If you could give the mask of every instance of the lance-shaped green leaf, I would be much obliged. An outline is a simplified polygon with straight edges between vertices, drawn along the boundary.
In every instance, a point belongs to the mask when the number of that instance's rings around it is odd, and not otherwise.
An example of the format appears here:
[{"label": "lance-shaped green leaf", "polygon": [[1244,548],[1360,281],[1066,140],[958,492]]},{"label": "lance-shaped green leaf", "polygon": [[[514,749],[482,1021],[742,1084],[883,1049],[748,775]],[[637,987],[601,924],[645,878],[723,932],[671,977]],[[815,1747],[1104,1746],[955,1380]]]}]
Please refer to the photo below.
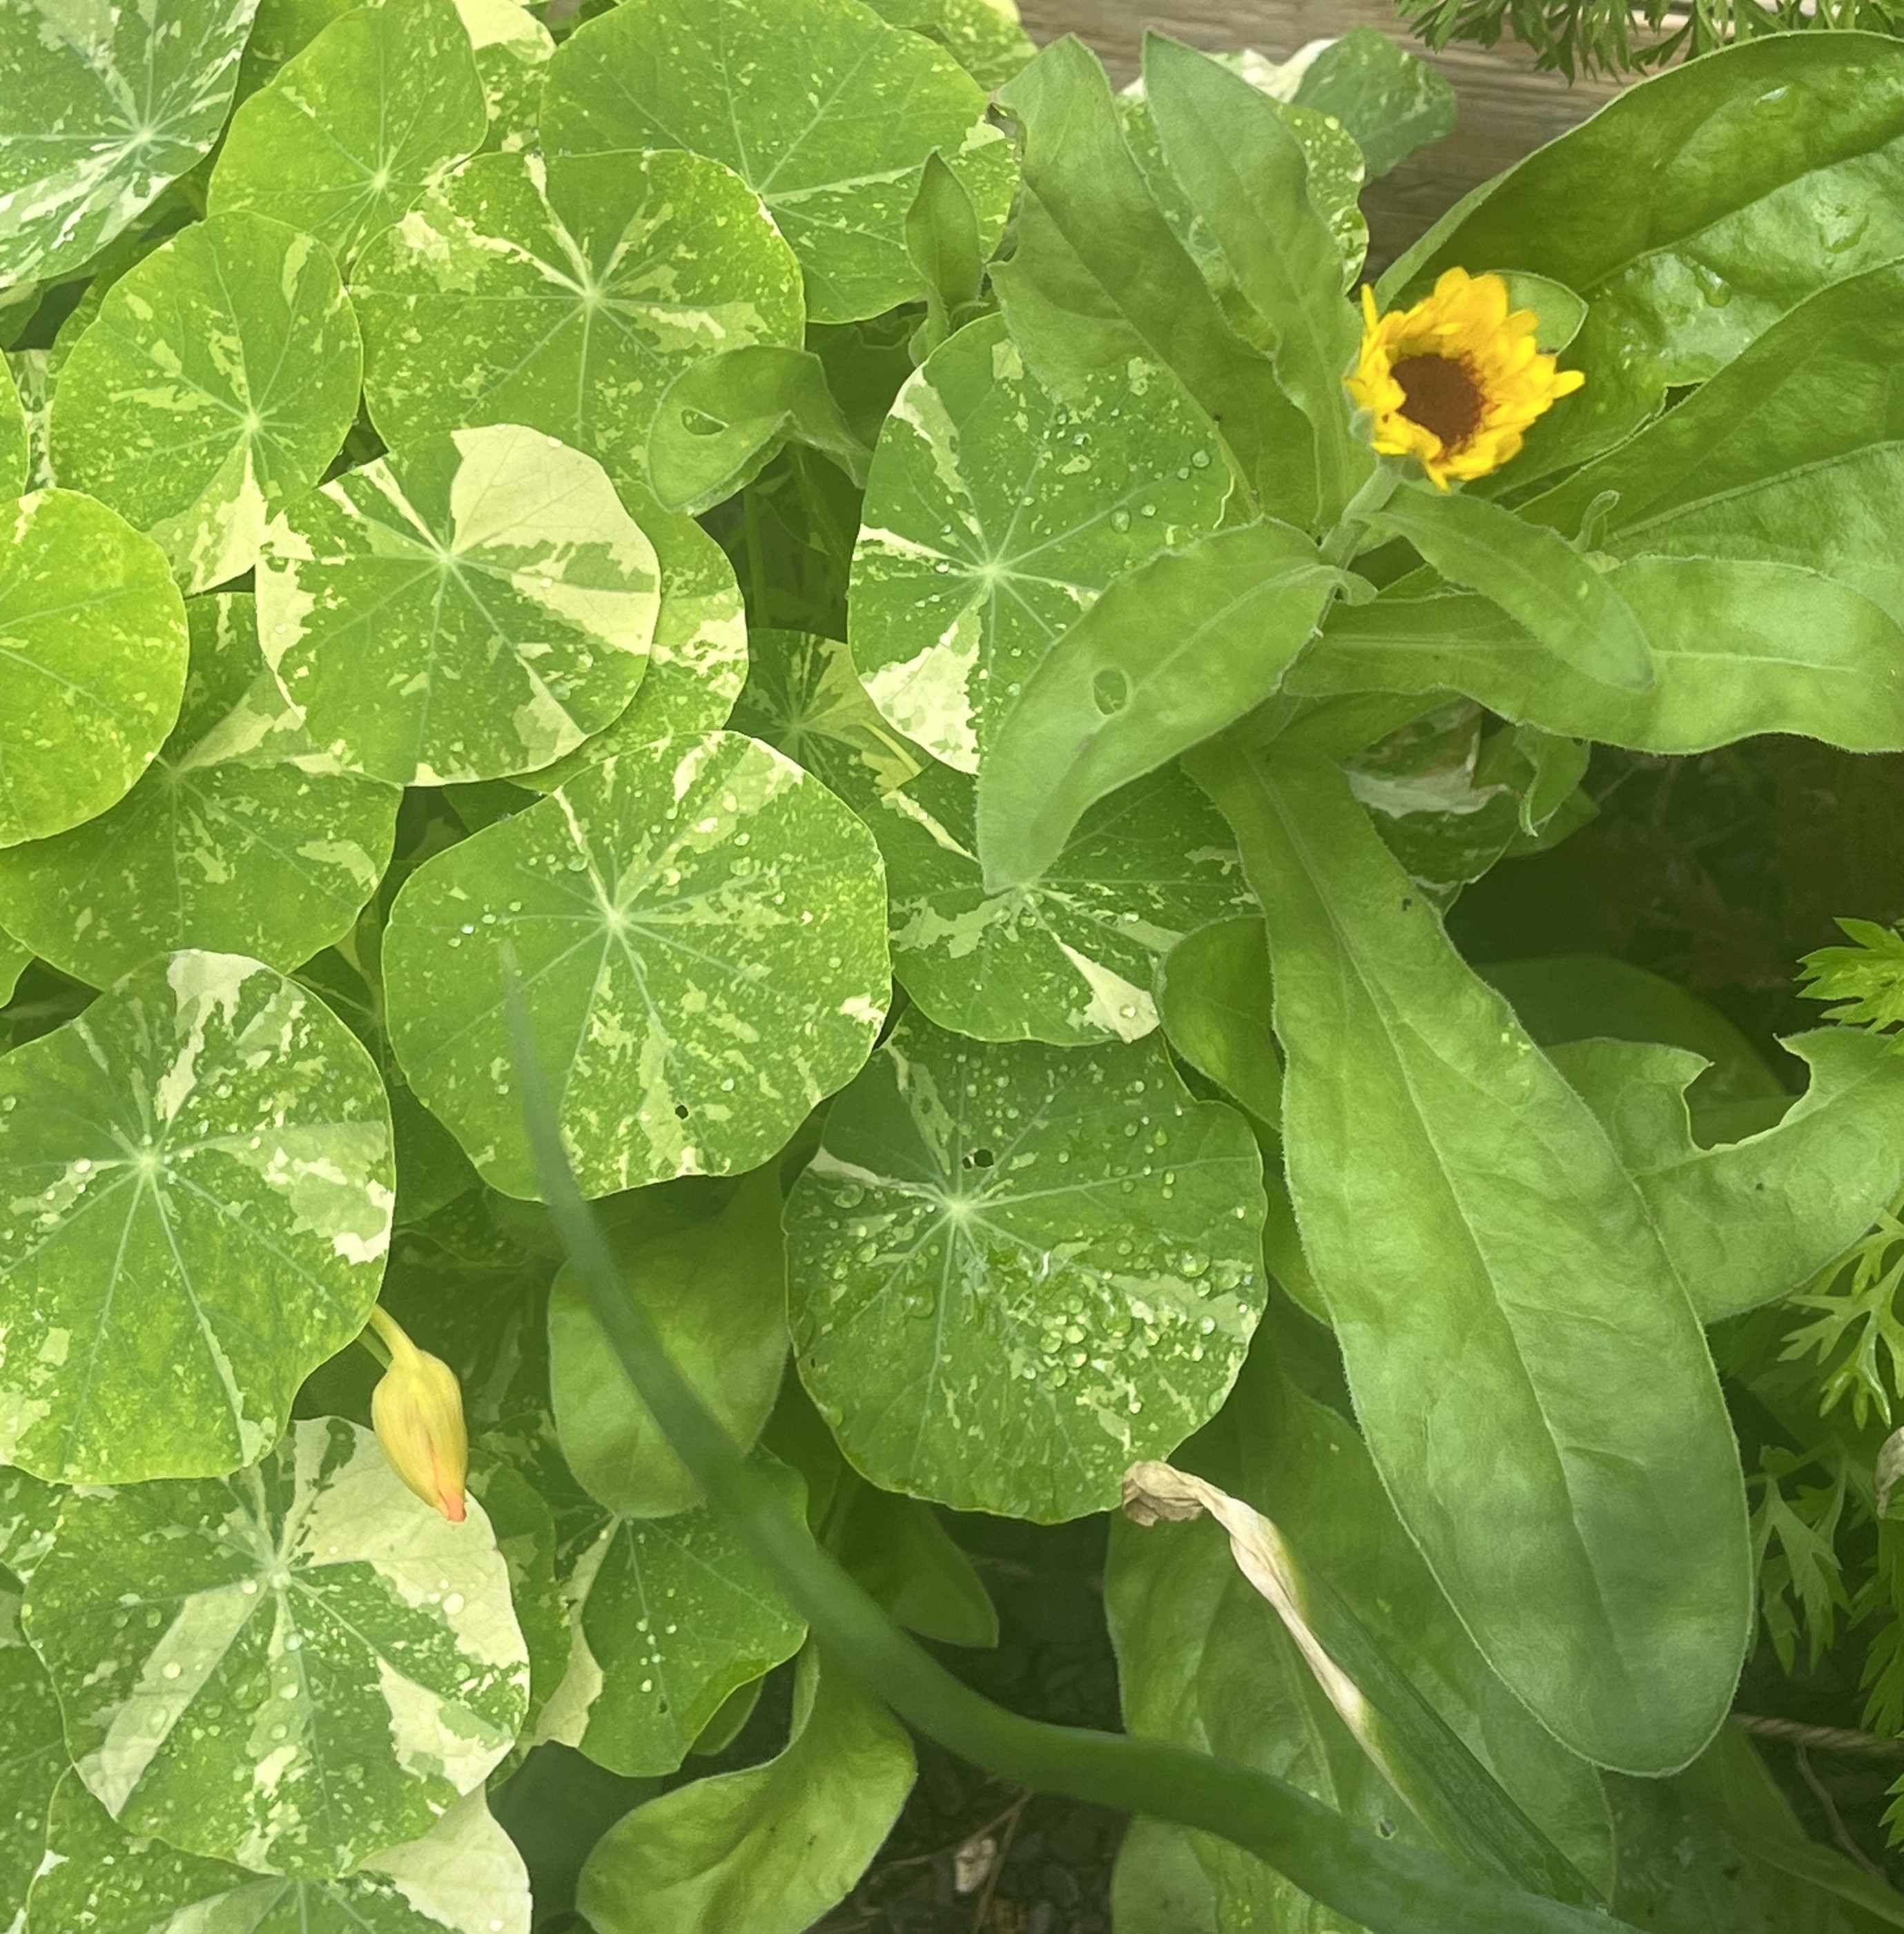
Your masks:
[{"label": "lance-shaped green leaf", "polygon": [[1643,691],[1655,681],[1646,633],[1604,571],[1556,534],[1479,497],[1403,484],[1373,520],[1376,531],[1405,538],[1446,581],[1478,592],[1505,610],[1555,659],[1595,682]]},{"label": "lance-shaped green leaf", "polygon": [[251,569],[271,512],[316,482],[340,447],[356,414],[363,360],[357,323],[329,252],[297,229],[256,215],[240,213],[191,225],[116,281],[61,368],[50,423],[53,462],[65,484],[96,495],[161,545],[185,592],[209,589]]},{"label": "lance-shaped green leaf", "polygon": [[1647,80],[1460,203],[1383,277],[1384,299],[1427,284],[1450,265],[1514,268],[1555,278],[1588,300],[1590,315],[1573,353],[1590,380],[1535,431],[1511,477],[1529,477],[1617,442],[1655,411],[1668,387],[1704,381],[1818,288],[1904,252],[1904,50],[1882,40],[1819,37],[1750,41]]},{"label": "lance-shaped green leaf", "polygon": [[[800,1649],[806,1628],[713,1511],[704,1505],[655,1520],[580,1514],[571,1523],[565,1591],[571,1609],[574,1639],[568,1671],[538,1722],[536,1737],[575,1746],[601,1764],[627,1776],[664,1774],[676,1770],[729,1698]],[[791,1513],[803,1508],[804,1491],[793,1472],[776,1465]]]},{"label": "lance-shaped green leaf", "polygon": [[104,505],[74,492],[46,490],[0,504],[0,847],[51,836],[94,817],[124,797],[155,756],[176,720],[186,678],[190,646],[185,610],[161,550]]},{"label": "lance-shaped green leaf", "polygon": [[1239,291],[1269,329],[1277,379],[1312,425],[1321,519],[1330,523],[1372,466],[1367,447],[1351,437],[1349,400],[1342,379],[1354,359],[1360,333],[1354,314],[1339,292],[1343,267],[1338,244],[1310,198],[1308,157],[1276,103],[1219,62],[1155,32],[1144,44],[1145,95],[1168,166],[1222,253]]},{"label": "lance-shaped green leaf", "polygon": [[1017,248],[1011,261],[996,266],[993,278],[1025,359],[1045,380],[1065,392],[1138,354],[1164,364],[1218,425],[1266,512],[1306,526],[1321,513],[1313,430],[1279,383],[1270,359],[1238,334],[1152,197],[1123,137],[1107,82],[1095,58],[1073,36],[1049,46],[1000,95],[1023,127],[1024,183],[1017,209]]},{"label": "lance-shaped green leaf", "polygon": [[541,770],[613,721],[630,703],[643,674],[660,603],[655,549],[625,510],[601,465],[547,434],[505,424],[420,438],[293,502],[270,526],[258,583],[259,635],[267,659],[317,744],[346,767],[398,785],[474,781]]},{"label": "lance-shaped green leaf", "polygon": [[1231,485],[1213,431],[1164,370],[1139,360],[1097,372],[1062,400],[1029,371],[1001,320],[973,324],[935,353],[901,391],[875,452],[854,557],[849,622],[855,662],[875,703],[896,729],[946,764],[970,773],[1045,652],[1113,580],[1160,552],[1218,526]]},{"label": "lance-shaped green leaf", "polygon": [[868,0],[874,11],[890,22],[925,36],[949,52],[981,86],[990,90],[1002,86],[1035,56],[1036,48],[1019,21],[1014,0]]},{"label": "lance-shaped green leaf", "polygon": [[[766,1423],[779,1390],[788,1350],[785,1275],[778,1169],[771,1164],[746,1178],[724,1213],[663,1234],[631,1228],[611,1240],[630,1294],[640,1298],[666,1340],[671,1359],[681,1366],[731,1438],[750,1447]],[[549,1306],[551,1402],[565,1457],[577,1479],[608,1509],[633,1517],[661,1517],[699,1504],[701,1496],[647,1408],[631,1386],[572,1273],[566,1270],[556,1281]]]},{"label": "lance-shaped green leaf", "polygon": [[1231,819],[1269,924],[1284,1077],[1287,1170],[1306,1255],[1334,1322],[1358,1417],[1396,1508],[1490,1664],[1566,1744],[1601,1763],[1658,1773],[1686,1763],[1708,1739],[1728,1706],[1752,1619],[1743,1486],[1730,1426],[1697,1319],[1635,1185],[1592,1113],[1516,1023],[1505,1002],[1471,974],[1327,762],[1304,753],[1267,765],[1228,750],[1198,755],[1197,771]]},{"label": "lance-shaped green leaf", "polygon": [[521,154],[481,155],[466,164],[363,251],[352,285],[366,341],[366,389],[371,414],[387,441],[481,423],[524,423],[598,458],[622,485],[644,484],[646,440],[669,381],[690,364],[724,349],[760,342],[800,346],[805,324],[797,262],[746,184],[716,162],[679,152],[551,159]]},{"label": "lance-shaped green leaf", "polygon": [[25,493],[29,485],[31,455],[26,415],[16,381],[5,358],[0,357],[0,496],[11,497]]},{"label": "lance-shaped green leaf", "polygon": [[1188,934],[1158,963],[1155,1002],[1167,1038],[1177,1053],[1270,1127],[1280,1122],[1282,1072],[1271,1028],[1272,993],[1265,929],[1254,911],[1248,917],[1220,920]]},{"label": "lance-shaped green leaf", "polygon": [[268,1875],[128,1834],[70,1773],[55,1795],[47,1848],[53,1860],[35,1886],[23,1934],[57,1934],[83,1925],[95,1934],[191,1934],[194,1929],[227,1928],[248,1934],[530,1934],[529,1877],[520,1854],[477,1792],[456,1803],[424,1836],[375,1854],[353,1873],[330,1879]]},{"label": "lance-shaped green leaf", "polygon": [[303,1420],[263,1463],[223,1480],[158,1482],[72,1496],[63,1507],[55,1550],[33,1575],[23,1619],[59,1693],[69,1750],[86,1787],[126,1831],[264,1872],[316,1877],[345,1874],[381,1848],[420,1836],[487,1774],[512,1744],[526,1705],[528,1661],[510,1601],[507,1571],[477,1504],[464,1525],[451,1525],[403,1487],[371,1432],[343,1419]]},{"label": "lance-shaped green leaf", "polygon": [[348,267],[367,239],[399,219],[454,166],[483,146],[488,127],[487,102],[471,43],[453,0],[398,0],[398,4],[361,7],[329,24],[235,114],[212,176],[208,200],[214,215],[246,209],[295,224],[323,241]]},{"label": "lance-shaped green leaf", "polygon": [[987,122],[984,93],[949,55],[884,20],[854,0],[805,0],[796,19],[770,0],[651,0],[590,21],[562,45],[552,63],[540,123],[544,144],[552,155],[589,154],[628,160],[649,149],[684,148],[725,164],[754,188],[801,261],[812,318],[835,323],[878,315],[923,292],[905,246],[905,221],[928,155],[941,151],[981,209],[988,244],[996,242],[1010,204],[1014,177],[1009,143]]},{"label": "lance-shaped green leaf", "polygon": [[221,595],[188,601],[191,661],[179,721],[153,764],[126,797],[100,817],[56,837],[0,851],[0,893],[10,921],[33,952],[74,977],[104,988],[155,954],[185,949],[247,954],[288,972],[349,932],[388,865],[400,795],[393,788],[342,771],[318,751],[264,661],[250,595]]},{"label": "lance-shaped green leaf", "polygon": [[577,1908],[599,1934],[803,1934],[847,1896],[880,1848],[911,1791],[917,1771],[910,1737],[877,1699],[860,1687],[845,1665],[809,1650],[802,1655],[797,1682],[791,1740],[783,1752],[764,1764],[694,1782],[637,1808],[612,1827],[590,1855],[577,1887]]},{"label": "lance-shaped green leaf", "polygon": [[278,1438],[301,1380],[363,1328],[383,1273],[393,1199],[388,1111],[372,1063],[340,1022],[297,984],[240,956],[183,952],[139,971],[71,1022],[0,1060],[0,1307],[6,1333],[0,1366],[0,1454],[44,1477],[98,1485],[224,1472],[256,1460]]},{"label": "lance-shaped green leaf", "polygon": [[49,1807],[68,1764],[58,1701],[45,1668],[20,1630],[20,1595],[8,1579],[0,1574],[0,1911],[15,1929],[47,1848]]},{"label": "lance-shaped green leaf", "polygon": [[60,0],[22,0],[0,16],[0,285],[48,278],[86,263],[211,149],[225,122],[258,0],[176,0],[163,8],[115,5],[75,8]]},{"label": "lance-shaped green leaf", "polygon": [[970,1558],[951,1537],[932,1505],[862,1483],[848,1473],[841,1517],[829,1524],[829,1535],[842,1566],[908,1629],[941,1642],[971,1648],[990,1648],[999,1642],[1000,1627],[996,1610]]},{"label": "lance-shaped green leaf", "polygon": [[[920,357],[939,347],[971,315],[982,297],[987,266],[985,246],[970,195],[936,151],[926,159],[917,194],[907,215],[905,233],[908,252],[924,284],[928,313],[927,321],[914,340],[913,353]],[[973,0],[982,11],[990,0]]]},{"label": "lance-shaped green leaf", "polygon": [[1740,1140],[1701,1147],[1693,1139],[1686,1091],[1707,1065],[1704,1058],[1683,1048],[1604,1040],[1582,1041],[1554,1050],[1556,1065],[1598,1115],[1638,1184],[1701,1318],[1708,1323],[1738,1314],[1800,1288],[1857,1240],[1904,1185],[1904,1061],[1888,1041],[1851,1029],[1828,1029],[1789,1038],[1785,1045],[1811,1067],[1811,1083],[1776,1125]]},{"label": "lance-shaped green leaf", "polygon": [[1457,104],[1454,89],[1436,67],[1410,53],[1376,27],[1360,25],[1318,50],[1302,69],[1291,98],[1296,104],[1336,119],[1362,149],[1369,179],[1385,175],[1417,149],[1444,138],[1454,130]]},{"label": "lance-shaped green leaf", "polygon": [[1872,598],[1802,562],[1643,555],[1608,572],[1606,580],[1647,634],[1656,681],[1647,692],[1624,691],[1581,676],[1489,601],[1466,593],[1411,594],[1399,589],[1360,607],[1334,606],[1315,647],[1291,672],[1287,689],[1303,694],[1463,692],[1510,719],[1565,737],[1670,755],[1691,754],[1763,734],[1797,734],[1857,751],[1904,749],[1904,624]]},{"label": "lance-shaped green leaf", "polygon": [[1267,521],[1219,533],[1155,559],[1116,583],[1050,649],[990,733],[978,779],[977,835],[987,885],[997,890],[1036,880],[1061,852],[1084,811],[1115,790],[1222,730],[1271,696],[1311,637],[1341,574],[1324,562],[1307,535],[1286,525]]},{"label": "lance-shaped green leaf", "polygon": [[789,441],[813,448],[838,464],[856,485],[864,487],[870,451],[846,423],[828,387],[824,366],[816,354],[788,346],[758,344],[720,353],[683,371],[670,386],[650,435],[647,462],[654,491],[664,507],[698,514],[724,502],[748,481]]},{"label": "lance-shaped green leaf", "polygon": [[[802,1378],[854,1466],[881,1486],[961,1508],[1056,1521],[1114,1503],[1128,1463],[1182,1438],[1214,1413],[1233,1381],[1263,1306],[1261,1164],[1246,1123],[1228,1107],[1190,1099],[1158,1042],[1062,1051],[1038,1044],[973,1044],[908,1015],[829,1116],[821,1149],[789,1197],[787,1222],[793,1327]],[[884,1367],[876,1386],[863,1372],[873,1360]]]},{"label": "lance-shaped green leaf", "polygon": [[534,1168],[518,1103],[509,1091],[505,949],[533,1001],[539,1050],[560,1083],[562,1122],[584,1186],[598,1194],[687,1173],[745,1170],[778,1151],[812,1107],[863,1066],[890,999],[883,879],[872,837],[845,806],[779,754],[737,734],[676,740],[606,760],[514,818],[499,822],[421,867],[398,896],[384,943],[392,1041],[420,1100],[450,1127],[491,1184],[524,1197],[535,1193]]}]

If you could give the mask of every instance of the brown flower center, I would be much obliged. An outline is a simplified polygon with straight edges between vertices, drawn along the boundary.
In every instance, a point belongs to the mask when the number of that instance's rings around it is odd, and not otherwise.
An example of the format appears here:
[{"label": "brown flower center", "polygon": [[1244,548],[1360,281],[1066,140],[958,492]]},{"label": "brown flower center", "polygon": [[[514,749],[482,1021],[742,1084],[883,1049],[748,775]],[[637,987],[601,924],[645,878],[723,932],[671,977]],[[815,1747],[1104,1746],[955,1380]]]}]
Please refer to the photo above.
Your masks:
[{"label": "brown flower center", "polygon": [[1468,361],[1430,353],[1407,357],[1393,365],[1393,375],[1404,392],[1403,415],[1436,435],[1448,450],[1457,450],[1474,436],[1481,426],[1486,398]]}]

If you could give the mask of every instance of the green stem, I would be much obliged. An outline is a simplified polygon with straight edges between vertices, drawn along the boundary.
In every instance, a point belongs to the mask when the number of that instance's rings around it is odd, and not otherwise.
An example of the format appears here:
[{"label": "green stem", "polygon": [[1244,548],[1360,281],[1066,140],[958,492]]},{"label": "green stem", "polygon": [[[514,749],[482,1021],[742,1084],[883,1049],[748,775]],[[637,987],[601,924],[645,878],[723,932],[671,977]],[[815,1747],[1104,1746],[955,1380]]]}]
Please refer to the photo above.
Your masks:
[{"label": "green stem", "polygon": [[628,1292],[566,1158],[514,962],[505,959],[518,1086],[542,1188],[580,1286],[628,1377],[709,1502],[836,1659],[914,1728],[1004,1780],[1216,1834],[1261,1858],[1312,1897],[1375,1934],[1621,1934],[1611,1917],[1537,1896],[1421,1850],[1364,1833],[1306,1794],[1265,1773],[1157,1741],[1032,1722],[1006,1711],[968,1688],[905,1633],[825,1551],[728,1436],[668,1357],[644,1308]]},{"label": "green stem", "polygon": [[1321,553],[1326,562],[1345,568],[1357,554],[1370,520],[1387,504],[1401,481],[1401,473],[1393,463],[1378,459],[1376,466],[1357,492],[1321,545]]}]

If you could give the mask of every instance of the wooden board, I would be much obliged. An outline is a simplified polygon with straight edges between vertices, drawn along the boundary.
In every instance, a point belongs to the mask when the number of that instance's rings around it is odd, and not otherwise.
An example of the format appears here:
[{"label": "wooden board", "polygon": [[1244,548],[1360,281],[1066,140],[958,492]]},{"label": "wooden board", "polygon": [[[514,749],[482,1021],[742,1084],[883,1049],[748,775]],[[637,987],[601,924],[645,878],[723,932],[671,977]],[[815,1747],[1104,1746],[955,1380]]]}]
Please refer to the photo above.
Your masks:
[{"label": "wooden board", "polygon": [[1019,0],[1026,28],[1041,43],[1074,31],[1096,50],[1119,85],[1135,74],[1143,30],[1153,25],[1191,44],[1213,50],[1250,47],[1280,60],[1312,39],[1336,36],[1365,23],[1390,32],[1448,75],[1460,98],[1460,118],[1451,138],[1417,155],[1372,188],[1364,200],[1372,230],[1371,264],[1379,270],[1464,193],[1568,128],[1613,98],[1619,83],[1598,79],[1568,84],[1561,75],[1536,71],[1531,56],[1515,43],[1486,50],[1464,46],[1435,53],[1399,30],[1390,0]]}]

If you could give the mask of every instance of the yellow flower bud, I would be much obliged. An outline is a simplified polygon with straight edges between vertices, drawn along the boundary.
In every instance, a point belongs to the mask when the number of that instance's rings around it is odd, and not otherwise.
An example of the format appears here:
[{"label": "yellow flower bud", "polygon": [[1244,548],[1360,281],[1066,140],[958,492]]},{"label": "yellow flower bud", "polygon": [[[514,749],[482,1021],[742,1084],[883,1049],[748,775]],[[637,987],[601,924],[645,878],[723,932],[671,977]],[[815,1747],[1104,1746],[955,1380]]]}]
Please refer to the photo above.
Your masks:
[{"label": "yellow flower bud", "polygon": [[373,1426],[391,1466],[405,1486],[455,1523],[464,1521],[468,1444],[459,1386],[455,1374],[440,1358],[418,1349],[398,1324],[380,1307],[372,1311],[371,1322],[390,1352],[390,1366],[373,1391],[371,1405]]}]

